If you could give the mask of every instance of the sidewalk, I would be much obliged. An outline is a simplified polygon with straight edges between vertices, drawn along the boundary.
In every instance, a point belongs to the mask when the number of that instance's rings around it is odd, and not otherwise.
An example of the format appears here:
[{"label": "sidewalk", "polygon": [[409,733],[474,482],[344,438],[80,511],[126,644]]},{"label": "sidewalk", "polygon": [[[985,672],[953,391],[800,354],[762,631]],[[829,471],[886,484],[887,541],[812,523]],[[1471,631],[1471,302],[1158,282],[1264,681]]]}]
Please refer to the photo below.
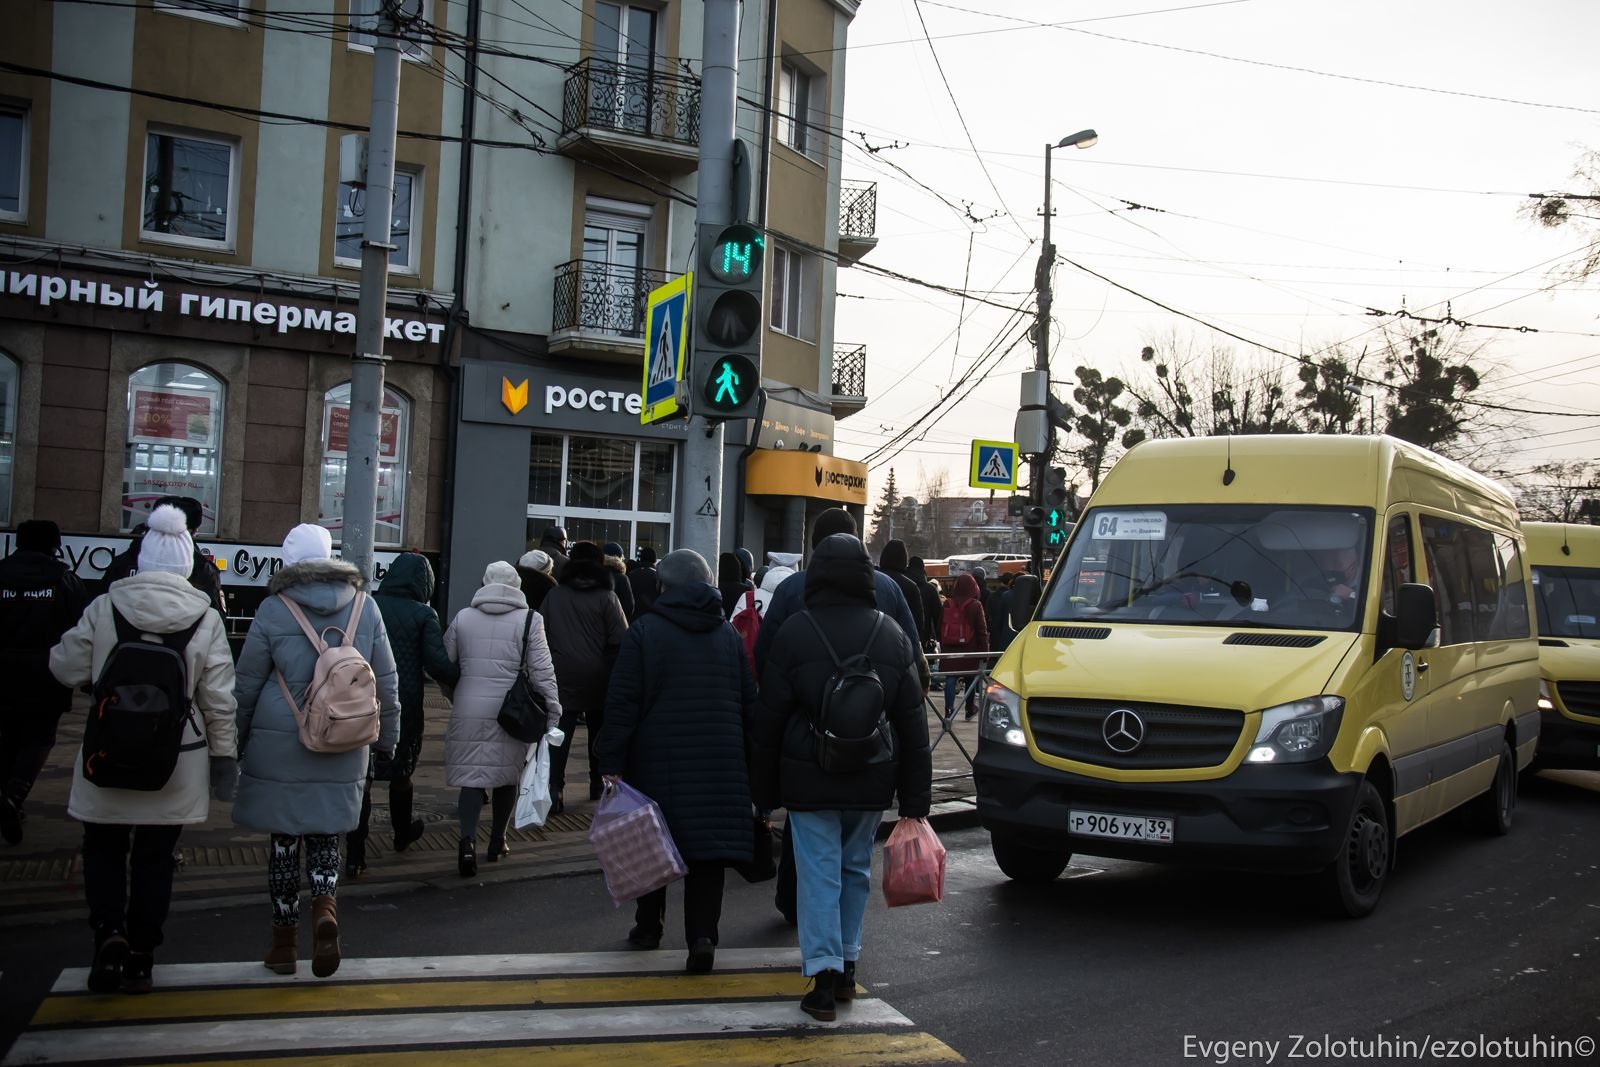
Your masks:
[{"label": "sidewalk", "polygon": [[[56,746],[26,805],[25,838],[19,846],[0,845],[0,926],[79,913],[84,909],[80,854],[81,825],[67,815],[66,806],[88,704],[80,694],[73,711],[63,718]],[[425,886],[458,887],[464,883],[457,872],[456,789],[445,785],[444,732],[450,708],[436,689],[429,686],[424,746],[415,776],[415,817],[425,822],[426,835],[403,853],[393,853],[385,784],[375,782],[366,874],[355,880],[341,879],[341,895],[362,896]],[[599,869],[586,835],[595,802],[587,799],[587,730],[577,728],[568,770],[567,810],[542,827],[507,831],[511,854],[493,865],[484,861],[489,823],[487,808],[478,835],[479,872],[474,882],[493,882],[588,873]],[[234,897],[265,898],[268,835],[235,829],[228,804],[213,803],[208,823],[185,828],[179,845],[183,862],[175,886],[175,908],[196,907]],[[943,737],[934,749],[934,822],[940,829],[975,823],[971,768],[952,738],[958,738],[970,753],[976,749],[976,722],[956,722],[952,737]],[[929,737],[939,738],[940,720],[930,707]]]}]

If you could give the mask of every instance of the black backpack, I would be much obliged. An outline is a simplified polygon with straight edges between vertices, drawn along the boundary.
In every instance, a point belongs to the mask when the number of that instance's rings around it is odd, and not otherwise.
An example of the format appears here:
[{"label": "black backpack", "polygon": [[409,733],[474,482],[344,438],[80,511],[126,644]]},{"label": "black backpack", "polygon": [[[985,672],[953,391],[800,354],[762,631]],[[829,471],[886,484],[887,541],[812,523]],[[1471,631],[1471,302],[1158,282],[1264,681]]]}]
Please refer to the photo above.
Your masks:
[{"label": "black backpack", "polygon": [[193,722],[184,650],[204,618],[204,614],[185,630],[172,633],[145,635],[113,608],[112,613],[118,641],[107,657],[93,688],[93,702],[82,745],[82,769],[85,780],[99,787],[156,792],[164,788],[175,769],[181,751],[206,746],[204,740],[185,746],[182,741],[186,726]]},{"label": "black backpack", "polygon": [[816,741],[818,765],[827,773],[848,773],[893,760],[895,756],[894,735],[887,717],[885,689],[869,654],[885,616],[879,611],[861,652],[842,661],[810,611],[803,611],[834,665],[834,672],[825,685],[818,714],[811,724]]}]

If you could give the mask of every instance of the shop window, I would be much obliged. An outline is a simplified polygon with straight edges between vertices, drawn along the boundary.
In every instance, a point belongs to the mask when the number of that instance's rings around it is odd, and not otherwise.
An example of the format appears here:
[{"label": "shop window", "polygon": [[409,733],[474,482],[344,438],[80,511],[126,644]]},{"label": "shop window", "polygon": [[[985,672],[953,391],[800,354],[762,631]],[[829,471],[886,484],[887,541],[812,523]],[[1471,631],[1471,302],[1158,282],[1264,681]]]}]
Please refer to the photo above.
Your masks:
[{"label": "shop window", "polygon": [[817,261],[815,257],[775,244],[771,288],[771,329],[808,341],[814,339],[814,313],[818,280],[816,275]]},{"label": "shop window", "polygon": [[18,364],[7,356],[0,354],[0,526],[11,526],[13,521],[12,509],[17,421],[17,410],[20,374]]},{"label": "shop window", "polygon": [[[419,232],[420,188],[420,175],[412,170],[396,169],[391,226],[391,243],[396,247],[389,257],[389,268],[392,273],[416,274],[420,268],[413,235]],[[356,268],[360,266],[366,218],[366,193],[364,188],[350,183],[339,183],[334,212],[334,257],[338,265]]]},{"label": "shop window", "polygon": [[217,531],[226,386],[219,378],[197,367],[179,363],[158,363],[141,368],[128,378],[127,427],[120,527],[127,532],[144,523],[154,503],[164,496],[190,496],[200,502],[203,517],[199,533],[215,536]]},{"label": "shop window", "polygon": [[666,442],[620,440],[576,435],[534,435],[528,486],[527,537],[534,543],[552,526],[566,527],[570,541],[618,542],[630,556],[646,545],[662,555],[671,548],[676,447]]},{"label": "shop window", "polygon": [[[374,544],[396,548],[403,544],[410,401],[397,392],[386,388],[380,422],[378,482],[376,494],[376,518]],[[336,544],[342,541],[345,483],[348,461],[350,385],[346,383],[329,390],[325,396],[322,438],[321,480],[318,521],[330,531]]]},{"label": "shop window", "polygon": [[0,103],[0,220],[17,222],[25,221],[28,166],[28,112],[26,107],[7,103]]},{"label": "shop window", "polygon": [[237,192],[237,142],[214,136],[168,132],[151,129],[146,138],[141,237],[146,240],[203,247],[232,248]]},{"label": "shop window", "polygon": [[[379,12],[384,0],[350,0],[350,31],[348,45],[351,49],[372,52],[375,47]],[[413,34],[403,34],[399,41],[402,56],[407,59],[421,61],[425,59],[424,40],[420,32]],[[417,26],[426,27],[432,18],[432,0],[422,0]]]}]

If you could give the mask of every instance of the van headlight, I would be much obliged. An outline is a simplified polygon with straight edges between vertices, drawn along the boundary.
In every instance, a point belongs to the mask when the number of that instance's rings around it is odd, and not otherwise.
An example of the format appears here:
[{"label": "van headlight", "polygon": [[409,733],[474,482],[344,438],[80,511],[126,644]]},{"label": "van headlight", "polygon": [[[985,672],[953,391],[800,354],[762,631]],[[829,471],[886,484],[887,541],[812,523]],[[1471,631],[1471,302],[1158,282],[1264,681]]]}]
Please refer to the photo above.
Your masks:
[{"label": "van headlight", "polygon": [[1539,696],[1537,702],[1537,708],[1542,711],[1554,711],[1555,709],[1550,688],[1546,680],[1541,679],[1539,683]]},{"label": "van headlight", "polygon": [[985,691],[980,726],[980,734],[983,739],[1020,747],[1026,747],[1026,738],[1021,722],[1021,697],[1001,684],[992,681]]},{"label": "van headlight", "polygon": [[1278,705],[1262,711],[1260,726],[1253,744],[1244,761],[1252,764],[1309,762],[1324,757],[1331,748],[1339,727],[1345,702],[1340,696],[1321,695]]}]

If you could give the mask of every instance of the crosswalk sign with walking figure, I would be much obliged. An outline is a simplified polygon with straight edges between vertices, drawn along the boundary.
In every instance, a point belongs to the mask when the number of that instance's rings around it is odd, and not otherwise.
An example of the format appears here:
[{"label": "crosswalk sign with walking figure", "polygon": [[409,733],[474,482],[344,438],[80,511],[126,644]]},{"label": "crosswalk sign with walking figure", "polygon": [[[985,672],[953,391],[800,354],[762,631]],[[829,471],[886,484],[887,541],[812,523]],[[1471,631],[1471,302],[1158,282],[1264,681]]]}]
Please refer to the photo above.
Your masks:
[{"label": "crosswalk sign with walking figure", "polygon": [[1018,446],[1016,442],[1005,442],[973,440],[969,484],[972,488],[1015,490],[1017,486]]},{"label": "crosswalk sign with walking figure", "polygon": [[652,291],[648,299],[646,319],[641,418],[641,424],[648,424],[688,414],[678,398],[678,383],[684,378],[687,347],[688,310],[692,285],[692,274],[686,274]]}]

